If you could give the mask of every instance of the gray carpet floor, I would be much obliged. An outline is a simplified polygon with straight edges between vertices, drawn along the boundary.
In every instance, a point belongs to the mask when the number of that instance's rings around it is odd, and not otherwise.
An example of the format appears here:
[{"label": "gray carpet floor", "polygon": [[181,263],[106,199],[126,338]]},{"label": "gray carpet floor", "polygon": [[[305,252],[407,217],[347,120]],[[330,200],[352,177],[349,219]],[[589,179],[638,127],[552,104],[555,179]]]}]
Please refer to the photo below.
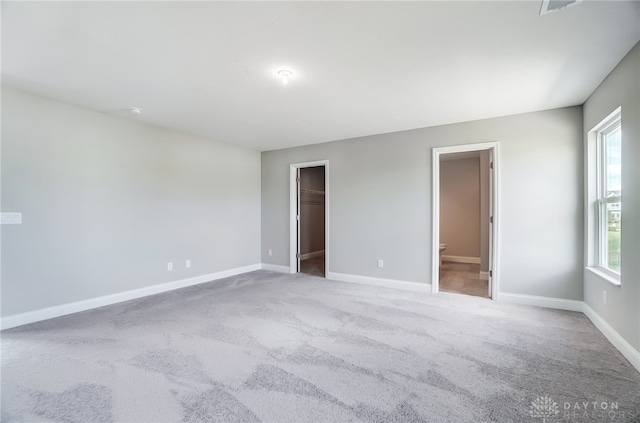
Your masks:
[{"label": "gray carpet floor", "polygon": [[2,332],[2,422],[259,422],[544,422],[640,421],[640,375],[582,314],[498,303],[482,298],[451,294],[431,295],[331,281],[311,276],[260,271],[12,329]]}]

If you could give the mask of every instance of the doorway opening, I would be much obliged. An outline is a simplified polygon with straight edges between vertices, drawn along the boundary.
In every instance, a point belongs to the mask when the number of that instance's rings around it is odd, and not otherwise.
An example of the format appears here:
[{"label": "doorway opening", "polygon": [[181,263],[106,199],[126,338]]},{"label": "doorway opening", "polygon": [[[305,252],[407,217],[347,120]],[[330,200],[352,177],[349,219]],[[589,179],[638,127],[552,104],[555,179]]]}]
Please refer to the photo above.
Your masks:
[{"label": "doorway opening", "polygon": [[291,206],[290,249],[291,253],[290,268],[290,273],[302,273],[325,278],[328,270],[328,161],[318,161],[291,165]]},{"label": "doorway opening", "polygon": [[498,143],[482,143],[476,144],[437,148],[433,149],[433,222],[432,293],[443,291],[492,298],[496,298],[498,282],[497,266],[498,190]]}]

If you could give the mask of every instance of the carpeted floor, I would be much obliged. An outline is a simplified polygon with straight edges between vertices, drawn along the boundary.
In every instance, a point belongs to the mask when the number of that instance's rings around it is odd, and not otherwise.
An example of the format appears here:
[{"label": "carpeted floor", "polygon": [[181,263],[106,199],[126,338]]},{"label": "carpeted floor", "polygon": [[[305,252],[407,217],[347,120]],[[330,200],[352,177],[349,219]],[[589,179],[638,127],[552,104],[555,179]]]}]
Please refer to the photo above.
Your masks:
[{"label": "carpeted floor", "polygon": [[496,303],[482,298],[451,294],[430,295],[336,282],[310,276],[259,271],[231,278],[9,330],[2,332],[2,422],[75,422],[350,422],[544,422],[640,421],[640,375],[582,314]]}]

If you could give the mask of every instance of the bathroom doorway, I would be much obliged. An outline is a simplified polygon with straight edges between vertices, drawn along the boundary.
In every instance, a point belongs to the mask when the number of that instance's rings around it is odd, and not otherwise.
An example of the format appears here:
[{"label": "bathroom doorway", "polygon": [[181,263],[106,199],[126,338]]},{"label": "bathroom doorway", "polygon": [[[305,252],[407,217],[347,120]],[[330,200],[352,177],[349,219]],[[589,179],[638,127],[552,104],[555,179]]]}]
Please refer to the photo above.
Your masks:
[{"label": "bathroom doorway", "polygon": [[495,298],[497,283],[496,265],[497,259],[496,249],[497,213],[497,143],[485,143],[464,146],[433,148],[433,253],[432,292],[451,292],[482,297]]},{"label": "bathroom doorway", "polygon": [[329,230],[329,172],[327,160],[294,164],[290,165],[290,273],[302,273],[315,276],[326,277],[329,267]]}]

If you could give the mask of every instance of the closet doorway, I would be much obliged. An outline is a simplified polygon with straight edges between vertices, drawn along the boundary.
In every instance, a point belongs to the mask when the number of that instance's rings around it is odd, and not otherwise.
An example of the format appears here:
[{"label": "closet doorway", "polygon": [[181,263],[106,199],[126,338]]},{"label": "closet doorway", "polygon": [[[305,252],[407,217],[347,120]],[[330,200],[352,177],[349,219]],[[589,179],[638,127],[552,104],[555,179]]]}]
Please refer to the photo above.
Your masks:
[{"label": "closet doorway", "polygon": [[328,161],[295,164],[291,166],[292,185],[291,200],[291,249],[293,253],[291,259],[291,273],[301,273],[321,277],[326,277],[328,266],[328,229]]}]

